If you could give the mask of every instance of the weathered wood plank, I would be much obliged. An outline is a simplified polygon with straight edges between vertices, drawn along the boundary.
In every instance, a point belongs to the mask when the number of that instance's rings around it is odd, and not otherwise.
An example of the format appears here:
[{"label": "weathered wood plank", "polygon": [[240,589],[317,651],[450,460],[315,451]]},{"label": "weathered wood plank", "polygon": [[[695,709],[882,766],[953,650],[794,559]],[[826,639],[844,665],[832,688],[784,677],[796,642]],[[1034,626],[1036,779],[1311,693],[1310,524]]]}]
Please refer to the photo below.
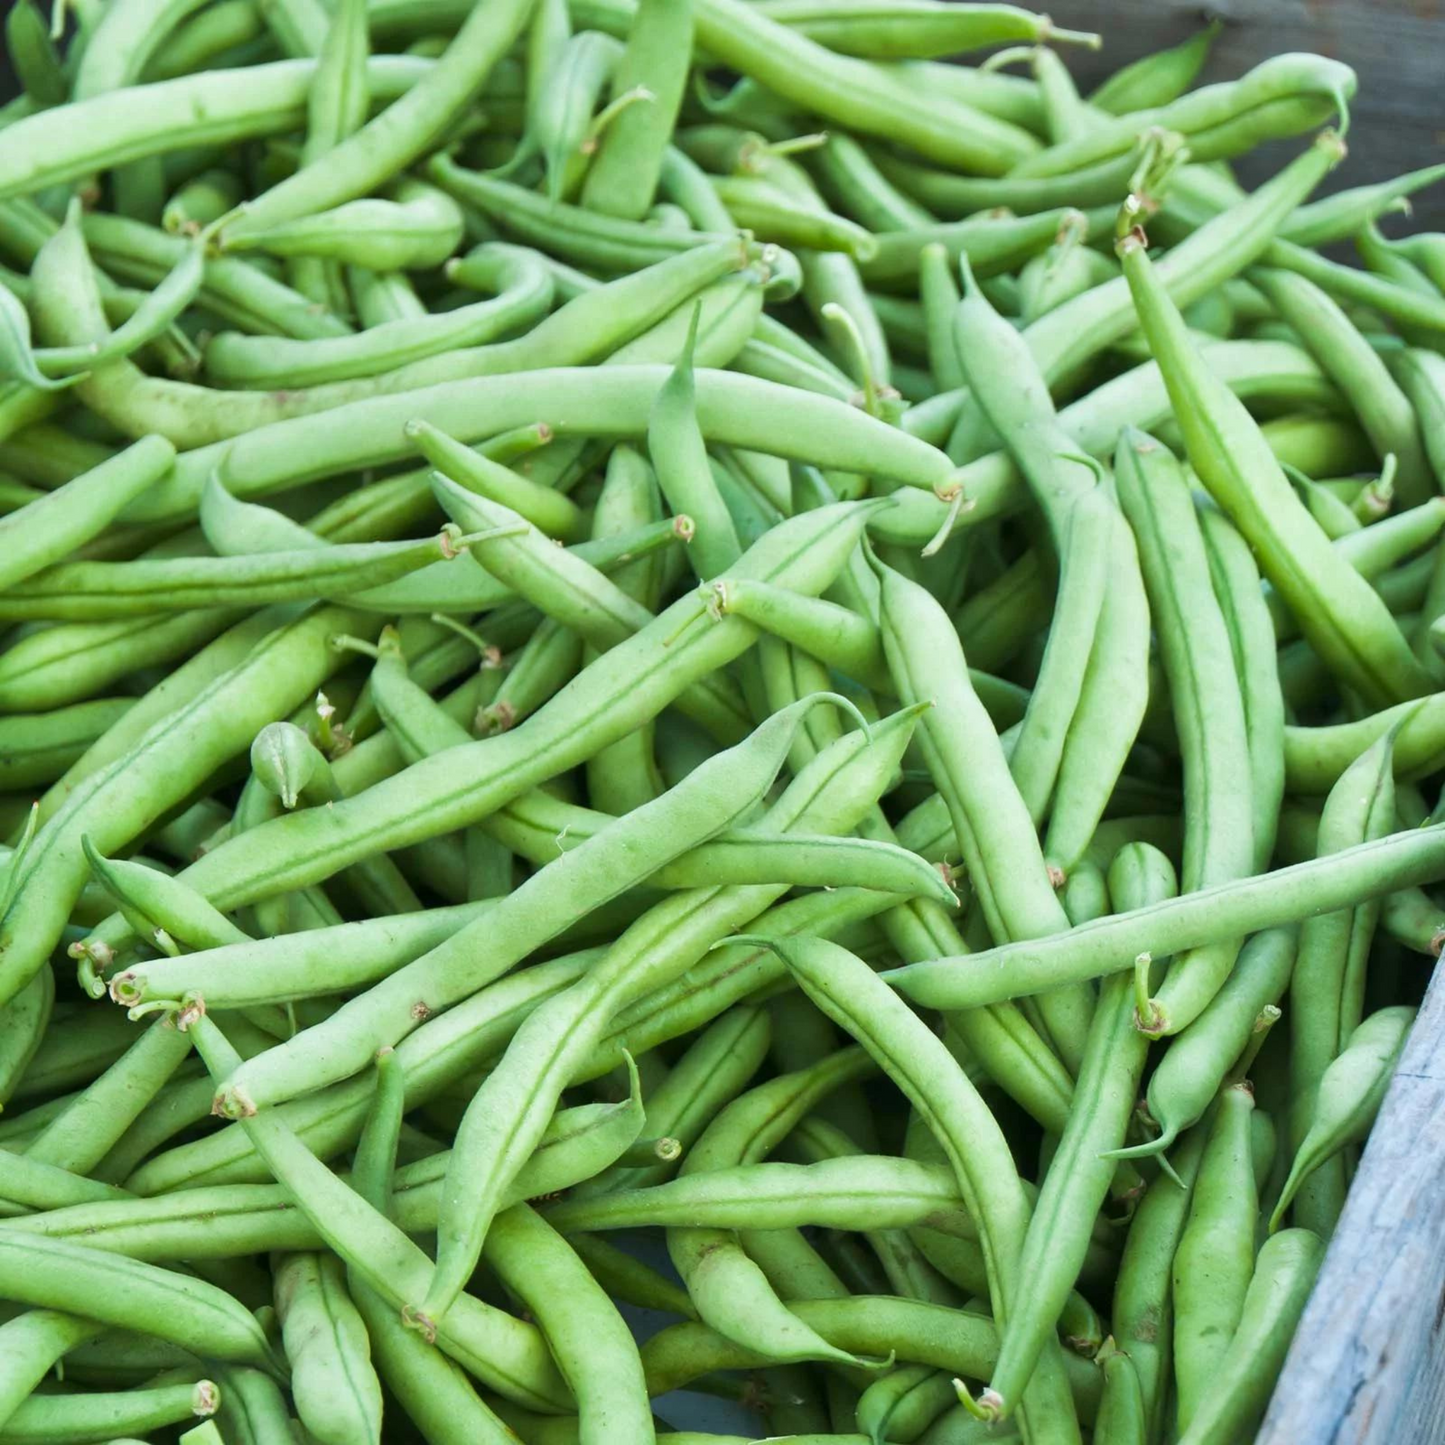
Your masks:
[{"label": "weathered wood plank", "polygon": [[1445,968],[1438,968],[1369,1142],[1317,1285],[1295,1339],[1256,1445],[1436,1445],[1445,1439]]}]

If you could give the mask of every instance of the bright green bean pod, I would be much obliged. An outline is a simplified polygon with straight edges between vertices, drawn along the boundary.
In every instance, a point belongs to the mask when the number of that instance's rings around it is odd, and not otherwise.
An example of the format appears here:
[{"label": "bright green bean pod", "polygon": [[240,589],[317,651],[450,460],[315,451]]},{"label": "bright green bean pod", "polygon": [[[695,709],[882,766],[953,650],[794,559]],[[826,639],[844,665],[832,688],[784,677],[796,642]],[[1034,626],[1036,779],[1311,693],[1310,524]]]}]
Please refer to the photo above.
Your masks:
[{"label": "bright green bean pod", "polygon": [[[1356,88],[1356,75],[1347,65],[1318,56],[1300,53],[1274,56],[1258,65],[1238,80],[1201,88],[1160,107],[1121,116],[1020,163],[1014,173],[1022,178],[1062,174],[1109,158],[1132,148],[1141,134],[1152,127],[1191,136],[1240,117],[1266,111],[1270,102],[1282,97],[1308,99],[1309,107],[1297,117],[1295,133],[1317,125],[1342,112]],[[1255,133],[1247,145],[1254,145],[1259,131],[1257,119]]]},{"label": "bright green bean pod", "polygon": [[642,89],[647,99],[619,111],[603,132],[583,183],[582,204],[589,209],[626,219],[641,220],[653,202],[663,175],[667,145],[683,98],[692,39],[692,13],[690,0],[641,0],[627,37],[627,44],[612,81],[615,101]]},{"label": "bright green bean pod", "polygon": [[1250,798],[1255,871],[1265,868],[1273,855],[1280,805],[1287,782],[1286,733],[1274,632],[1261,591],[1258,570],[1248,545],[1223,515],[1209,508],[1198,513],[1213,585],[1229,634],[1243,700],[1250,776]]},{"label": "bright green bean pod", "polygon": [[[1301,928],[1298,956],[1290,987],[1289,1014],[1290,1029],[1291,1145],[1297,1150],[1309,1127],[1309,1112],[1326,1069],[1341,1052],[1362,1015],[1365,964],[1378,921],[1381,905],[1372,899],[1352,907],[1307,917]],[[1377,839],[1396,822],[1396,801],[1393,767],[1393,730],[1380,737],[1345,771],[1332,789],[1319,823],[1318,854],[1325,856],[1362,841]],[[1333,1159],[1306,1184],[1295,1207],[1298,1222],[1326,1236],[1342,1208],[1346,1183],[1342,1159]]]},{"label": "bright green bean pod", "polygon": [[463,446],[423,421],[408,426],[408,433],[424,456],[440,471],[462,486],[519,513],[548,536],[567,541],[581,541],[584,520],[582,510],[565,496],[483,456],[471,448]]},{"label": "bright green bean pod", "polygon": [[697,417],[693,353],[697,333],[691,330],[681,358],[659,391],[648,417],[647,432],[648,450],[661,492],[673,513],[691,516],[699,529],[691,547],[692,566],[701,581],[725,572],[735,563],[742,550],[734,524],[718,492],[707,461],[704,440]]},{"label": "bright green bean pod", "polygon": [[[1185,891],[1247,875],[1253,866],[1254,850],[1244,707],[1229,634],[1212,585],[1200,527],[1182,470],[1170,452],[1144,433],[1126,431],[1116,458],[1116,476],[1122,504],[1135,532],[1166,673],[1184,763],[1185,831],[1181,885]],[[1142,1021],[1150,1033],[1173,1033],[1188,1025],[1208,1004],[1234,964],[1238,945],[1231,942],[1175,958],[1158,996],[1149,1002],[1153,1016]]]},{"label": "bright green bean pod", "polygon": [[1223,26],[1216,19],[1177,45],[1144,56],[1116,70],[1088,96],[1089,104],[1115,116],[1167,105],[1187,91],[1203,67]]},{"label": "bright green bean pod", "polygon": [[1122,1157],[1159,1153],[1171,1147],[1179,1135],[1201,1118],[1232,1065],[1245,1050],[1262,1014],[1282,998],[1294,965],[1298,939],[1293,929],[1275,929],[1259,932],[1245,944],[1228,979],[1202,1014],[1180,1034],[1151,1075],[1147,1098],[1150,1115],[1162,1129],[1158,1139],[1122,1153]]},{"label": "bright green bean pod", "polygon": [[88,1319],[125,1328],[139,1328],[209,1359],[270,1366],[273,1358],[263,1331],[248,1311],[228,1294],[193,1277],[97,1251],[75,1243],[18,1234],[0,1226],[0,1276],[7,1299],[48,1309],[83,1310]]},{"label": "bright green bean pod", "polygon": [[104,1326],[91,1320],[44,1308],[31,1308],[0,1324],[0,1406],[0,1422],[8,1420],[69,1351],[100,1334]]},{"label": "bright green bean pod", "polygon": [[1404,505],[1415,506],[1434,492],[1419,425],[1408,398],[1392,378],[1384,361],[1361,335],[1340,306],[1304,276],[1260,267],[1251,277],[1299,335],[1324,370],[1345,391],[1380,458],[1395,455],[1397,483]]},{"label": "bright green bean pod", "polygon": [[[223,146],[243,139],[285,133],[303,123],[307,98],[317,67],[314,59],[283,61],[111,90],[30,116],[9,129],[6,162],[0,166],[0,196],[24,196],[46,187],[177,148],[176,115],[193,116],[185,132],[186,144]],[[418,80],[435,68],[432,62],[403,56],[381,56],[369,62],[368,68],[377,99],[394,98],[413,90]],[[137,94],[145,96],[146,105],[137,105]]]},{"label": "bright green bean pod", "polygon": [[313,1438],[323,1445],[362,1445],[379,1440],[382,1410],[381,1387],[371,1363],[366,1326],[347,1292],[344,1264],[330,1254],[295,1253],[279,1258],[272,1273],[283,1344],[291,1371],[291,1388],[298,1415]]},{"label": "bright green bean pod", "polygon": [[479,95],[495,65],[521,33],[532,9],[531,0],[501,0],[484,11],[470,11],[441,57],[422,80],[356,132],[320,158],[248,203],[223,240],[281,225],[364,196],[401,173],[412,161],[429,152]]},{"label": "bright green bean pod", "polygon": [[[265,227],[229,228],[221,234],[223,250],[242,252],[258,250],[285,257],[316,257],[383,271],[429,269],[440,265],[455,252],[465,230],[462,213],[450,196],[435,187],[404,179],[394,188],[395,199],[353,200],[333,209]],[[247,208],[241,207],[240,215],[247,217]]]},{"label": "bright green bean pod", "polygon": [[1181,1445],[1224,1445],[1249,1433],[1264,1411],[1322,1262],[1323,1246],[1318,1236],[1305,1229],[1291,1229],[1272,1236],[1260,1249],[1233,1338],[1187,1428],[1180,1435]]},{"label": "bright green bean pod", "polygon": [[1304,1181],[1329,1158],[1365,1137],[1385,1096],[1416,1014],[1413,1008],[1400,1006],[1384,1008],[1369,1016],[1354,1029],[1341,1052],[1324,1070],[1309,1102],[1308,1128],[1296,1151],[1290,1171],[1270,1219],[1270,1231],[1277,1229]]},{"label": "bright green bean pod", "polygon": [[1240,402],[1206,370],[1188,337],[1181,317],[1150,265],[1141,236],[1134,234],[1120,242],[1120,252],[1142,325],[1164,373],[1194,469],[1261,558],[1261,569],[1296,613],[1305,636],[1342,679],[1376,702],[1400,701],[1425,691],[1427,683],[1393,620],[1373,589],[1340,559],[1297,498]]},{"label": "bright green bean pod", "polygon": [[[996,1122],[943,1045],[910,1010],[885,989],[869,967],[840,947],[821,940],[770,940],[807,993],[826,1014],[863,1041],[922,1116],[944,1151],[970,1215],[977,1222],[988,1268],[995,1317],[1004,1331],[1015,1311],[1022,1308],[1020,1264],[1030,1210]],[[1010,1398],[988,1389],[977,1407],[993,1419],[1020,1408],[1033,1429],[1068,1436],[1073,1410],[1064,1389],[1061,1351],[1045,1341],[1033,1371],[1020,1382],[1021,1394]]]},{"label": "bright green bean pod", "polygon": [[162,1018],[149,1025],[118,1061],[70,1102],[27,1147],[26,1159],[86,1174],[93,1170],[125,1130],[151,1102],[190,1052],[189,1040],[170,1018]]},{"label": "bright green bean pod", "polygon": [[340,544],[323,549],[230,557],[143,559],[132,562],[60,562],[27,582],[14,584],[0,598],[0,617],[91,621],[196,609],[339,597],[394,582],[433,563],[458,557],[459,530],[451,527],[436,538],[420,542]]},{"label": "bright green bean pod", "polygon": [[[781,896],[783,888],[706,890],[682,894],[653,908],[627,930],[609,952],[605,965],[592,970],[584,985],[559,996],[553,1005],[536,1011],[511,1042],[506,1063],[491,1074],[473,1100],[464,1119],[447,1188],[448,1227],[456,1233],[455,1240],[444,1240],[428,1306],[448,1300],[456,1280],[465,1278],[504,1179],[518,1166],[527,1140],[535,1136],[565,1080],[602,1038],[606,1019],[620,1006],[672,981],[730,929],[739,926]],[[769,814],[769,826],[827,826],[830,831],[848,831],[876,799],[883,782],[875,770],[887,759],[894,766],[913,728],[913,714],[905,712],[877,726],[870,741],[860,734],[845,735],[802,771]],[[826,804],[815,796],[826,779],[835,783]],[[518,1101],[520,1107],[493,1108],[497,1097]]]},{"label": "bright green bean pod", "polygon": [[[1035,1204],[1019,1261],[1018,1303],[1011,1317],[1001,1325],[999,1358],[990,1380],[990,1389],[1006,1400],[1022,1389],[1058,1322],[1087,1253],[1094,1218],[1107,1197],[1115,1167],[1109,1155],[1124,1138],[1148,1050],[1149,1038],[1136,1027],[1131,979],[1122,973],[1105,982],[1091,1025],[1070,1114]],[[1154,901],[1178,890],[1164,859],[1137,858],[1137,874],[1124,889],[1121,870],[1136,863],[1129,854],[1121,854],[1110,870],[1126,893],[1137,894],[1139,901]]]},{"label": "bright green bean pod", "polygon": [[[934,703],[922,720],[921,740],[930,769],[946,801],[957,841],[992,934],[999,939],[1035,936],[1068,928],[1067,918],[1055,894],[1027,808],[1011,775],[995,730],[968,682],[967,669],[952,625],[928,593],[892,570],[879,566],[884,648],[900,699],[909,704]],[[1091,1000],[1069,991],[1044,1000],[1045,1022],[1066,1065],[1075,1068],[1082,1057]]]},{"label": "bright green bean pod", "polygon": [[520,1297],[537,1320],[579,1405],[579,1445],[607,1445],[619,1437],[645,1445],[655,1437],[647,1386],[634,1339],[614,1305],[569,1245],[526,1203],[515,1205],[497,1217],[489,1234],[492,1244],[490,1260],[502,1279]]},{"label": "bright green bean pod", "polygon": [[880,135],[902,143],[931,159],[973,174],[1000,175],[1038,147],[1028,133],[956,102],[935,96],[923,96],[903,78],[882,67],[834,53],[736,0],[695,0],[697,44],[715,58],[807,110],[868,134]]},{"label": "bright green bean pod", "polygon": [[160,437],[148,437],[36,501],[0,519],[0,541],[7,562],[0,564],[0,586],[9,589],[57,562],[104,531],[126,505],[167,473],[176,451]]},{"label": "bright green bean pod", "polygon": [[1173,900],[1105,918],[1047,938],[999,946],[982,953],[943,958],[886,971],[884,977],[914,1002],[925,1007],[956,1009],[1021,997],[1067,982],[1100,977],[1131,967],[1141,952],[1165,955],[1305,919],[1315,913],[1347,908],[1419,882],[1434,882],[1445,876],[1445,835],[1432,828],[1403,831],[1265,874],[1203,889]]},{"label": "bright green bean pod", "polygon": [[455,349],[480,346],[505,333],[539,321],[550,307],[554,288],[550,277],[531,252],[498,243],[488,243],[448,266],[453,278],[497,293],[490,299],[467,303],[450,311],[413,317],[399,317],[353,335],[305,340],[224,332],[210,339],[205,350],[205,370],[215,385],[259,388],[306,387],[376,374]]},{"label": "bright green bean pod", "polygon": [[1254,1242],[1258,1205],[1250,1145],[1250,1119],[1254,1106],[1253,1092],[1246,1083],[1225,1088],[1206,1144],[1173,1266],[1174,1317],[1173,1340],[1179,1428],[1185,1430],[1216,1384],[1218,1370],[1238,1326],[1254,1264]]},{"label": "bright green bean pod", "polygon": [[114,1393],[96,1392],[52,1394],[37,1392],[19,1406],[0,1428],[0,1441],[6,1445],[50,1445],[61,1440],[72,1442],[113,1440],[118,1432],[150,1431],[212,1416],[220,1407],[223,1393],[213,1381],[206,1380],[164,1383]]},{"label": "bright green bean pod", "polygon": [[[270,1110],[248,1117],[243,1128],[274,1172],[302,1206],[329,1246],[398,1309],[404,1303],[400,1292],[418,1288],[417,1273],[429,1269],[429,1259],[411,1240],[339,1180],[298,1139],[278,1112]],[[539,1402],[545,1410],[564,1406],[569,1394],[537,1330],[469,1296],[461,1297],[444,1327],[425,1332],[480,1380],[526,1403]],[[239,1059],[210,1018],[201,1013],[189,1023],[196,1046],[217,1081],[234,1071]]]}]

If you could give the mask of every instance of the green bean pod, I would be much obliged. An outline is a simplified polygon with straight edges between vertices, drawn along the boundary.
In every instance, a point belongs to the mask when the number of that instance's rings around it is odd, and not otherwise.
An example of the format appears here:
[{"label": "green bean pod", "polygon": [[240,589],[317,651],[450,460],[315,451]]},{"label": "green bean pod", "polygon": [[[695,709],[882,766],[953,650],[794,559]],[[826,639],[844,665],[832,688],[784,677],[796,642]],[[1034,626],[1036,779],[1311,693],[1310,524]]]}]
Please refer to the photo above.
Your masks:
[{"label": "green bean pod", "polygon": [[1181,1445],[1222,1445],[1249,1432],[1264,1411],[1284,1359],[1288,1343],[1305,1308],[1322,1260],[1323,1246],[1318,1236],[1305,1229],[1291,1229],[1272,1236],[1261,1247],[1233,1338],[1187,1428],[1180,1435]]},{"label": "green bean pod", "polygon": [[[1016,1175],[1006,1164],[992,1163],[984,1173],[980,1166],[984,1149],[1006,1161],[1006,1146],[994,1120],[943,1046],[910,1010],[888,992],[866,966],[842,948],[822,940],[772,941],[809,996],[831,1017],[863,1041],[925,1119],[946,1154],[969,1214],[976,1222],[985,1247],[995,1317],[1004,1331],[1013,1312],[1022,1308],[1020,1259],[1029,1217],[1028,1204]],[[991,1388],[979,1401],[979,1409],[995,1419],[1019,1407],[1036,1428],[1069,1433],[1073,1406],[1064,1393],[1062,1361],[1054,1346],[1044,1343],[1031,1375],[1024,1375],[1019,1396],[1002,1396]]]},{"label": "green bean pod", "polygon": [[80,1244],[20,1234],[0,1226],[0,1266],[6,1298],[22,1303],[70,1312],[83,1309],[88,1319],[125,1328],[139,1328],[207,1358],[274,1368],[272,1352],[262,1330],[249,1312],[229,1295],[203,1281],[165,1269],[97,1251]]},{"label": "green bean pod", "polygon": [[1353,1031],[1340,1054],[1324,1069],[1309,1104],[1308,1129],[1297,1149],[1289,1173],[1270,1220],[1271,1232],[1278,1228],[1304,1180],[1325,1161],[1365,1137],[1380,1107],[1416,1014],[1412,1008],[1401,1006],[1384,1008],[1367,1017]]},{"label": "green bean pod", "polygon": [[[1149,1038],[1136,1027],[1130,979],[1121,974],[1104,984],[1091,1026],[1070,1114],[1040,1191],[1021,1252],[1018,1304],[1012,1317],[1001,1326],[999,1356],[989,1387],[1006,1401],[1022,1388],[1064,1310],[1067,1294],[1073,1288],[1088,1248],[1093,1221],[1105,1199],[1115,1172],[1110,1154],[1124,1138],[1148,1050]],[[1122,852],[1109,871],[1124,892],[1143,902],[1169,896],[1178,888],[1166,860]]]},{"label": "green bean pod", "polygon": [[614,75],[613,96],[617,100],[639,91],[647,92],[645,101],[619,111],[604,130],[583,183],[582,204],[590,210],[637,221],[647,212],[665,175],[668,140],[684,96],[693,22],[689,0],[643,0],[628,34],[626,47]]},{"label": "green bean pod", "polygon": [[1144,56],[1114,72],[1089,95],[1089,103],[1097,109],[1116,115],[1167,105],[1185,92],[1203,67],[1222,28],[1219,21],[1212,22],[1177,45]]},{"label": "green bean pod", "polygon": [[1150,266],[1140,237],[1132,236],[1119,243],[1126,275],[1139,308],[1140,320],[1161,363],[1195,472],[1259,554],[1263,570],[1299,618],[1304,634],[1339,675],[1376,702],[1402,701],[1427,689],[1421,671],[1379,597],[1336,554],[1297,498],[1238,400],[1208,373],[1184,332],[1182,320]]},{"label": "green bean pod", "polygon": [[[749,920],[784,892],[785,888],[707,890],[682,894],[653,908],[627,930],[609,952],[605,966],[592,970],[584,985],[559,996],[553,1005],[538,1010],[513,1040],[505,1066],[491,1074],[470,1104],[458,1137],[465,1142],[447,1179],[448,1217],[439,1232],[439,1263],[424,1313],[447,1301],[468,1273],[504,1179],[518,1167],[527,1140],[538,1132],[555,1092],[602,1038],[605,1020],[614,1010],[675,979],[727,930]],[[848,831],[885,786],[877,770],[886,759],[893,766],[912,730],[914,716],[907,712],[876,726],[872,740],[851,733],[832,745],[800,773],[767,815],[771,827],[826,826],[832,831]],[[492,1107],[497,1097],[520,1100],[520,1109]],[[825,803],[817,791],[827,779],[836,783]]]},{"label": "green bean pod", "polygon": [[1173,900],[1105,918],[1047,938],[1003,945],[967,957],[966,967],[952,956],[885,971],[884,977],[909,998],[923,1007],[956,1009],[1021,997],[1065,983],[1104,976],[1131,967],[1141,952],[1163,955],[1306,919],[1316,912],[1348,908],[1418,882],[1431,882],[1445,876],[1445,834],[1428,829],[1403,831],[1263,875],[1201,889]]},{"label": "green bean pod", "polygon": [[1215,1386],[1218,1370],[1239,1324],[1254,1263],[1254,1241],[1258,1204],[1250,1145],[1250,1119],[1254,1105],[1252,1089],[1242,1084],[1225,1088],[1211,1128],[1173,1264],[1174,1321],[1173,1338],[1179,1428],[1185,1431]]},{"label": "green bean pod", "polygon": [[379,373],[444,352],[483,345],[505,333],[539,321],[550,307],[554,288],[550,277],[529,251],[490,242],[454,262],[449,269],[454,279],[497,293],[490,299],[472,302],[443,313],[396,318],[350,336],[298,340],[223,332],[211,338],[205,348],[205,373],[218,386],[259,388],[306,387]]},{"label": "green bean pod", "polygon": [[1015,171],[1021,177],[1056,175],[1103,160],[1131,148],[1140,134],[1150,126],[1181,133],[1187,138],[1255,111],[1254,136],[1246,144],[1253,145],[1260,132],[1260,113],[1278,98],[1307,98],[1311,103],[1297,119],[1298,130],[1307,129],[1343,112],[1356,87],[1355,74],[1347,65],[1311,54],[1284,54],[1267,59],[1238,80],[1204,87],[1158,108],[1120,116],[1090,132],[1022,161]]},{"label": "green bean pod", "polygon": [[279,1258],[273,1272],[276,1302],[298,1415],[311,1435],[323,1445],[379,1440],[382,1408],[381,1389],[371,1362],[366,1328],[346,1289],[344,1265],[332,1255],[297,1253]]},{"label": "green bean pod", "polygon": [[[1309,1110],[1326,1069],[1343,1049],[1362,1016],[1365,967],[1381,906],[1371,899],[1356,906],[1307,918],[1302,925],[1298,957],[1290,988],[1290,1022],[1291,1144],[1297,1150],[1308,1128]],[[1378,838],[1395,822],[1395,787],[1393,775],[1393,732],[1387,732],[1360,755],[1332,789],[1320,821],[1318,854],[1326,855],[1360,841]],[[1300,1222],[1326,1235],[1343,1205],[1345,1186],[1343,1161],[1334,1159],[1307,1183],[1295,1209]]]}]

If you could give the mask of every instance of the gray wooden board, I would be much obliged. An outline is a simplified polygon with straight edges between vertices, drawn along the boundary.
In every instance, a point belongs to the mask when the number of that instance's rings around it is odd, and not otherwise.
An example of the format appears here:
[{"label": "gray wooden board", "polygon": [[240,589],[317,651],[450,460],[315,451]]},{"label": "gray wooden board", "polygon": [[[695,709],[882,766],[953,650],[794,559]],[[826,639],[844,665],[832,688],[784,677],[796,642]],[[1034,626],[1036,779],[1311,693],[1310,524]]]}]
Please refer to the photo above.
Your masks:
[{"label": "gray wooden board", "polygon": [[[1352,108],[1348,158],[1321,190],[1360,185],[1445,160],[1445,12],[1438,0],[1352,0],[1348,4],[1321,0],[1159,0],[1055,0],[1032,7],[1049,13],[1060,26],[1099,32],[1105,40],[1101,51],[1092,53],[1071,47],[1063,53],[1085,92],[1125,63],[1186,38],[1214,16],[1226,23],[1199,83],[1235,78],[1267,56],[1293,50],[1310,50],[1345,61],[1357,70],[1360,83]],[[1267,176],[1300,147],[1298,143],[1274,142],[1239,164],[1240,178],[1250,185]],[[1445,229],[1445,183],[1416,196],[1413,229]],[[1393,235],[1406,228],[1398,218],[1384,227]]]},{"label": "gray wooden board", "polygon": [[1394,1080],[1366,1148],[1318,1282],[1292,1346],[1256,1445],[1436,1445],[1445,1440],[1445,969],[1437,968]]}]

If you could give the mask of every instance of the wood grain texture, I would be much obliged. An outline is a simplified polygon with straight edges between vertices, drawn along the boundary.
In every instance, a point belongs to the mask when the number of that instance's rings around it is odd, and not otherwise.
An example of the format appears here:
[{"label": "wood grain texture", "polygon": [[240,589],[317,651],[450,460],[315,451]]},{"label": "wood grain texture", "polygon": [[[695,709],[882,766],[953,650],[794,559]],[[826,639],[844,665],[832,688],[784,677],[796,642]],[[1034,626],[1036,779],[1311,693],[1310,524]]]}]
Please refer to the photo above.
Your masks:
[{"label": "wood grain texture", "polygon": [[[1048,11],[1060,25],[1099,32],[1105,39],[1102,52],[1066,51],[1069,67],[1086,91],[1123,64],[1185,38],[1214,16],[1226,22],[1200,83],[1233,78],[1270,55],[1292,50],[1312,50],[1353,65],[1360,78],[1349,137],[1350,155],[1322,189],[1337,189],[1377,180],[1445,160],[1445,3],[1440,0],[1218,0],[1210,5],[1187,0],[1042,0],[1034,8]],[[1250,185],[1274,172],[1300,145],[1276,141],[1239,165],[1240,177]],[[1445,184],[1417,196],[1411,229],[1445,229]],[[1392,235],[1408,229],[1400,217],[1385,225]]]},{"label": "wood grain texture", "polygon": [[1438,967],[1366,1150],[1317,1285],[1292,1346],[1257,1445],[1436,1445],[1445,1440],[1445,968]]}]

